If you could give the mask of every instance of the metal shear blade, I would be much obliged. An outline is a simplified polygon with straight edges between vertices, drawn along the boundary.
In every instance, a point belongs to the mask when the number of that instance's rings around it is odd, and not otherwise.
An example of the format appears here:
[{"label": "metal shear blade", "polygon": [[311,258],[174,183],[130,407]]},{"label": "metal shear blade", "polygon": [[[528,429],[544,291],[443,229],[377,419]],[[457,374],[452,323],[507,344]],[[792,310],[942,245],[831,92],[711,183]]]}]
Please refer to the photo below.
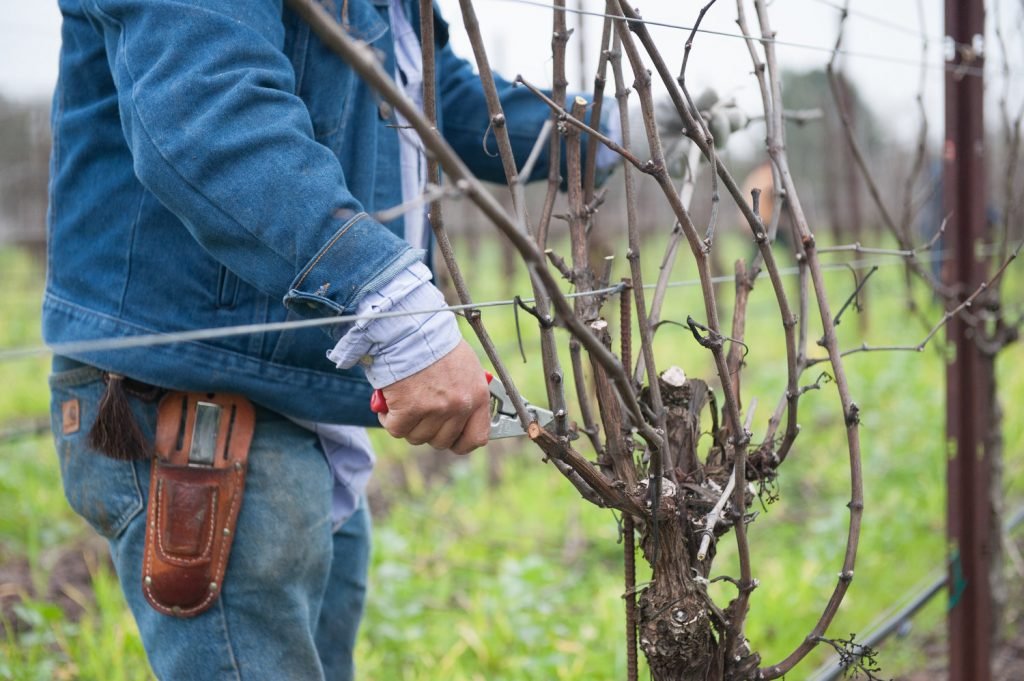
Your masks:
[{"label": "metal shear blade", "polygon": [[[513,405],[502,383],[496,378],[492,378],[489,382],[489,387],[491,398],[491,420],[490,439],[494,439],[521,436],[526,434]],[[554,421],[554,414],[549,410],[532,405],[524,398],[524,403],[532,421],[536,420],[539,425],[546,428]]]}]

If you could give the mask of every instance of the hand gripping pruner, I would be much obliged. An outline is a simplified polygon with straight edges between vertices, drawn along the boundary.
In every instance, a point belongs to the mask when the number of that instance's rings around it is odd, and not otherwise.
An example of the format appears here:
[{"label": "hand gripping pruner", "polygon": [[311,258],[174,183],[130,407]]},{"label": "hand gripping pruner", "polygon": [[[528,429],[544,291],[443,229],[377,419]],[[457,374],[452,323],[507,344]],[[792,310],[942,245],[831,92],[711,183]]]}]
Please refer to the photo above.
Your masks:
[{"label": "hand gripping pruner", "polygon": [[[491,425],[489,439],[495,439],[520,436],[527,434],[520,422],[513,405],[501,381],[495,379],[491,373],[485,372],[491,398]],[[554,420],[554,414],[549,410],[534,406],[524,399],[524,405],[529,416],[542,427],[548,427]],[[370,405],[373,412],[380,414],[388,412],[388,405],[381,390],[377,389],[372,393]]]}]

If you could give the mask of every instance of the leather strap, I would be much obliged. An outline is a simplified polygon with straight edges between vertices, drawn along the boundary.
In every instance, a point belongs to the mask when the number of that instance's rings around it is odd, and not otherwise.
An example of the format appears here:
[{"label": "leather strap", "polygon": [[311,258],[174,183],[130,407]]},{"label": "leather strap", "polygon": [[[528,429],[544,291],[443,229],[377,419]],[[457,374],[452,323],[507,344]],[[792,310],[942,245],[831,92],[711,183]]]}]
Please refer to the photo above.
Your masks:
[{"label": "leather strap", "polygon": [[158,409],[155,449],[151,473],[143,563],[143,593],[152,607],[167,615],[187,618],[202,613],[215,602],[221,591],[243,497],[248,455],[255,423],[254,408],[245,397],[228,394],[170,392],[162,399]]}]

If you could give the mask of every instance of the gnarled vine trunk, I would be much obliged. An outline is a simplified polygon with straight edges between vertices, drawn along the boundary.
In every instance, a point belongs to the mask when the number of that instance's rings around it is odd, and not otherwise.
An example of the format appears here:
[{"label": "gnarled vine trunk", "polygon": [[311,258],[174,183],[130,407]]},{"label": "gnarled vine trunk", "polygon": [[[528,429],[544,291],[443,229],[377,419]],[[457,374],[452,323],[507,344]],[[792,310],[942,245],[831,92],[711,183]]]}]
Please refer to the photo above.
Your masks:
[{"label": "gnarled vine trunk", "polygon": [[[708,577],[715,554],[715,540],[728,531],[746,511],[733,508],[728,490],[733,463],[727,448],[722,446],[723,433],[719,430],[717,414],[712,414],[712,436],[704,457],[699,450],[702,412],[716,410],[708,385],[700,379],[680,380],[682,372],[674,368],[664,374],[660,386],[667,413],[667,436],[679,463],[670,477],[663,480],[656,513],[651,493],[644,498],[658,519],[646,521],[640,547],[652,570],[652,581],[639,595],[639,646],[646,656],[654,681],[723,681],[727,678],[741,678],[755,669],[760,657],[749,654],[725,663],[729,642],[729,613],[735,604],[721,611],[707,594]],[[717,522],[709,528],[707,519],[724,496],[725,502]],[[706,545],[701,556],[702,542]],[[648,484],[642,486],[649,493]]]}]

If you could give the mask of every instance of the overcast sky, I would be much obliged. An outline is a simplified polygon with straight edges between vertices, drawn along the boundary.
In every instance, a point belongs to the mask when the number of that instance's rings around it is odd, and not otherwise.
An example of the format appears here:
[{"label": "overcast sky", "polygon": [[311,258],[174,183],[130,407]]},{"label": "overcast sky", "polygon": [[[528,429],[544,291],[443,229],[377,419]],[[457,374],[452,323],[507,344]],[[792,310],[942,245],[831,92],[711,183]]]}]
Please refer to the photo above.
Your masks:
[{"label": "overcast sky", "polygon": [[[915,116],[914,99],[918,83],[922,33],[917,0],[853,0],[843,44],[852,53],[844,58],[847,71],[875,111],[887,119],[901,132],[912,129]],[[60,17],[54,0],[0,0],[0,94],[20,99],[48,97],[56,78]],[[551,9],[530,5],[518,0],[477,0],[476,5],[493,63],[505,75],[520,74],[542,85],[550,82]],[[786,68],[809,69],[823,66],[835,37],[841,0],[774,0],[770,8],[779,41],[803,46],[778,45],[780,61]],[[745,45],[738,38],[704,33],[695,40],[688,76],[694,92],[711,85],[755,112],[759,102]],[[925,12],[923,33],[929,36],[927,104],[938,128],[942,110],[943,40],[941,0],[920,0]],[[646,20],[690,26],[704,0],[649,1],[637,3]],[[1003,0],[1001,22],[1010,38],[1013,64],[1020,67],[1024,59],[1018,15],[1022,2]],[[655,26],[650,30],[675,70],[681,62],[687,31]],[[721,0],[709,11],[702,28],[736,35],[735,2]],[[592,82],[602,21],[600,17],[583,17],[582,33],[589,52],[586,81]],[[440,5],[453,26],[453,39],[460,54],[471,54],[461,23],[458,0],[440,0]],[[570,44],[569,77],[579,87],[578,42],[575,36]],[[567,0],[568,7],[602,12],[605,0]],[[1014,83],[1019,92],[1024,76],[1024,69],[1019,68]],[[996,74],[994,59],[990,59],[989,73]],[[990,25],[994,16],[993,3],[989,1]],[[573,16],[569,26],[578,26],[578,19]]]}]

